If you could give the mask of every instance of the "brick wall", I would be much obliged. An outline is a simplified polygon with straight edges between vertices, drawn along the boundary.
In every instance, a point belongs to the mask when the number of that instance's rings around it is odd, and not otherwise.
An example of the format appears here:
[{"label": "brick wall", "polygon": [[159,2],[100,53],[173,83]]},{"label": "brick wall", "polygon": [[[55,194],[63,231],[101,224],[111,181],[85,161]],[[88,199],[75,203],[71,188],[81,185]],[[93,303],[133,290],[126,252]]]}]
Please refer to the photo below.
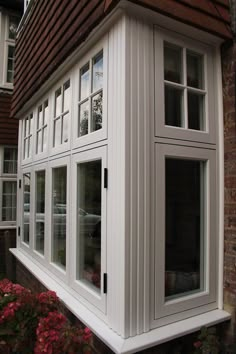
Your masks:
[{"label": "brick wall", "polygon": [[224,114],[224,141],[225,175],[225,226],[224,235],[225,239],[224,246],[224,308],[232,314],[232,319],[229,328],[228,328],[226,341],[230,343],[236,343],[236,118],[235,111],[236,103],[235,99],[236,89],[235,83],[236,77],[236,65],[235,61],[236,55],[236,43],[234,42],[224,44],[222,51],[223,86]]}]

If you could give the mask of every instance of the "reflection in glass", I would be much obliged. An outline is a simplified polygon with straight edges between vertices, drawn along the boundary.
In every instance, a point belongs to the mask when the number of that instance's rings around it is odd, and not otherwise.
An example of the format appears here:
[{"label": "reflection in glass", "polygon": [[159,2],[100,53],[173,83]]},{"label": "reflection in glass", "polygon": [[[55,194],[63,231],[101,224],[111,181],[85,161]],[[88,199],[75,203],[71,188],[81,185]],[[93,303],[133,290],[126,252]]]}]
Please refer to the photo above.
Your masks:
[{"label": "reflection in glass", "polygon": [[45,228],[45,171],[38,171],[40,172],[36,172],[36,197],[35,204],[36,202],[35,209],[36,212],[35,217],[35,249],[42,254],[44,254],[44,250]]},{"label": "reflection in glass", "polygon": [[101,160],[93,161],[78,164],[77,178],[78,192],[77,198],[78,202],[77,211],[78,218],[77,233],[77,250],[79,254],[77,258],[77,279],[86,281],[89,285],[100,289],[101,273],[101,166]]},{"label": "reflection in glass", "polygon": [[90,80],[90,76],[89,63],[87,63],[80,71],[80,100],[84,100],[83,99],[88,97],[90,93],[90,86],[89,88]]},{"label": "reflection in glass", "polygon": [[42,152],[42,130],[39,130],[37,133],[37,151],[35,152],[39,153]]},{"label": "reflection in glass", "polygon": [[8,33],[9,39],[15,40],[18,26],[19,23],[19,19],[16,17],[10,16],[9,19],[9,35]]},{"label": "reflection in glass", "polygon": [[61,143],[61,118],[59,117],[58,119],[54,120],[54,138],[53,145],[54,147],[60,145]]},{"label": "reflection in glass", "polygon": [[93,73],[92,71],[93,77],[93,81],[92,79],[93,84],[92,88],[92,92],[94,92],[102,88],[103,86],[103,51],[102,51],[96,55],[93,59]]},{"label": "reflection in glass", "polygon": [[205,130],[205,124],[203,108],[204,96],[197,94],[189,92],[188,93],[188,121],[189,129],[200,130]]},{"label": "reflection in glass", "polygon": [[68,80],[63,86],[64,93],[63,102],[63,112],[65,112],[69,110],[70,106],[71,93],[70,86],[70,80]]},{"label": "reflection in glass", "polygon": [[58,265],[63,268],[67,267],[66,266],[66,227],[67,205],[67,170],[66,166],[61,167],[53,169],[52,192],[52,260]]},{"label": "reflection in glass", "polygon": [[24,139],[24,158],[25,160],[28,156],[28,139]]},{"label": "reflection in glass", "polygon": [[49,116],[49,112],[48,101],[46,101],[44,105],[44,125],[47,125],[48,123]]},{"label": "reflection in glass", "polygon": [[103,94],[101,91],[99,94],[95,95],[92,99],[92,116],[91,131],[95,131],[101,129],[102,127],[102,122],[103,104]]},{"label": "reflection in glass", "polygon": [[183,101],[183,91],[179,89],[177,89],[171,86],[166,85],[165,88],[165,124],[170,126],[183,127],[184,124],[183,119],[183,107],[182,109]]},{"label": "reflection in glass", "polygon": [[181,83],[182,81],[182,49],[176,46],[171,44],[165,43],[164,50],[164,79],[168,81],[176,82],[177,83]]},{"label": "reflection in glass", "polygon": [[204,162],[195,160],[184,160],[171,158],[167,158],[165,167],[166,177],[166,214],[165,273],[165,296],[169,299],[189,294],[191,292],[201,291],[203,289],[204,279],[203,273],[204,261],[203,247],[204,239],[204,197],[205,193],[204,172]]},{"label": "reflection in glass", "polygon": [[62,110],[62,99],[61,88],[59,88],[55,93],[55,110],[54,117],[56,117],[61,114]]},{"label": "reflection in glass", "polygon": [[87,100],[79,106],[79,123],[80,121],[79,128],[79,136],[82,136],[88,134],[88,128],[89,110],[89,101]]},{"label": "reflection in glass", "polygon": [[203,89],[203,58],[201,55],[193,53],[188,51],[187,54],[187,85],[195,88],[202,89]]},{"label": "reflection in glass", "polygon": [[9,83],[13,83],[14,67],[15,48],[14,46],[8,46],[8,53],[7,70],[7,82]]},{"label": "reflection in glass", "polygon": [[38,110],[38,114],[37,125],[37,129],[41,128],[43,124],[43,117],[42,106],[40,106]]},{"label": "reflection in glass", "polygon": [[30,232],[30,225],[29,227],[30,221],[30,177],[30,173],[27,173],[23,175],[23,188],[24,198],[24,202],[23,209],[24,207],[23,220],[23,241],[28,244],[29,244]]},{"label": "reflection in glass", "polygon": [[16,188],[17,186],[15,181],[3,181],[2,200],[2,221],[16,221]]}]

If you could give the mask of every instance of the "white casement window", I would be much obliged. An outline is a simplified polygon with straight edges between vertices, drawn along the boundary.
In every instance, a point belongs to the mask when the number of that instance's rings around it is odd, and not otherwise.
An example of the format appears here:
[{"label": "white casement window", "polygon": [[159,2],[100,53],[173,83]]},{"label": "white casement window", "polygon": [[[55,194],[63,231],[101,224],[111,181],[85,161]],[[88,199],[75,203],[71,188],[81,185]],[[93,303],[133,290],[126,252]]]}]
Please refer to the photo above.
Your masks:
[{"label": "white casement window", "polygon": [[211,49],[181,36],[173,36],[169,32],[155,29],[155,120],[153,190],[155,191],[152,220],[154,228],[152,268],[154,276],[152,280],[153,285],[152,294],[153,317],[151,323],[152,328],[162,325],[216,308],[217,295],[216,291],[217,285],[217,226],[216,217],[218,208],[217,185],[217,167],[215,107],[214,96],[214,61]]},{"label": "white casement window", "polygon": [[92,51],[90,51],[87,55],[79,64],[78,75],[78,80],[76,81],[75,94],[78,98],[78,102],[75,110],[75,114],[77,117],[76,131],[74,133],[74,141],[77,146],[83,145],[107,138],[107,91],[107,47],[106,42],[103,42],[101,46],[100,42]]},{"label": "white casement window", "polygon": [[47,140],[48,138],[48,131],[49,113],[49,109],[48,100],[45,100],[43,104],[42,104],[38,107],[37,116],[37,122],[36,127],[37,125],[36,132],[36,154],[40,154],[46,151],[48,142]]},{"label": "white casement window", "polygon": [[35,187],[34,210],[34,219],[33,217],[34,223],[34,250],[40,254],[40,255],[44,256],[45,252],[45,245],[46,223],[46,216],[45,212],[46,208],[46,169],[43,169],[44,166],[40,166],[39,170],[35,171],[34,179]]},{"label": "white casement window", "polygon": [[106,272],[106,251],[105,247],[106,241],[105,237],[106,233],[106,189],[104,185],[104,180],[106,172],[107,161],[106,154],[106,147],[102,147],[74,155],[72,168],[73,184],[77,187],[73,194],[72,204],[73,215],[72,213],[73,227],[73,255],[74,265],[73,270],[74,288],[97,307],[105,311],[105,305],[106,297],[104,293],[104,275]]},{"label": "white casement window", "polygon": [[33,113],[30,113],[29,116],[26,117],[23,122],[23,160],[27,160],[31,158],[32,156],[32,148],[33,130]]},{"label": "white casement window", "polygon": [[15,48],[15,41],[17,30],[18,25],[19,23],[19,19],[18,17],[9,15],[6,22],[7,26],[6,32],[5,43],[5,51],[6,55],[5,60],[5,78],[4,80],[7,85],[13,85],[14,69]]},{"label": "white casement window", "polygon": [[56,148],[64,144],[68,144],[69,140],[69,131],[71,115],[71,85],[70,80],[65,81],[60,87],[56,89],[54,97],[54,105],[53,128],[53,148]]},{"label": "white casement window", "polygon": [[17,148],[10,146],[0,147],[0,162],[1,160],[0,169],[0,226],[6,227],[9,226],[14,226],[16,222],[16,200],[17,184],[16,180],[17,166]]},{"label": "white casement window", "polygon": [[22,189],[23,195],[23,212],[22,233],[22,241],[25,245],[29,246],[31,239],[31,232],[32,226],[31,228],[32,223],[31,214],[32,214],[31,210],[32,210],[31,202],[32,198],[31,193],[32,190],[31,185],[32,184],[31,177],[31,172],[25,171],[24,170],[22,181],[22,185],[23,191]]}]

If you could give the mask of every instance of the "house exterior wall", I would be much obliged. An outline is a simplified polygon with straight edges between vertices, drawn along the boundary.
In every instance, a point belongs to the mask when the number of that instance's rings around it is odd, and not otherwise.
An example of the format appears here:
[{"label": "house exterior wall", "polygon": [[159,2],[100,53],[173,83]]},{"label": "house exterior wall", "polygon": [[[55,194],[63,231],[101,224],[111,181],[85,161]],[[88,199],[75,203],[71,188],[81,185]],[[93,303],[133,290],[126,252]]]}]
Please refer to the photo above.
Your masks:
[{"label": "house exterior wall", "polygon": [[14,145],[16,146],[18,142],[18,127],[19,123],[16,119],[10,118],[11,102],[12,95],[11,92],[0,92],[0,145]]}]

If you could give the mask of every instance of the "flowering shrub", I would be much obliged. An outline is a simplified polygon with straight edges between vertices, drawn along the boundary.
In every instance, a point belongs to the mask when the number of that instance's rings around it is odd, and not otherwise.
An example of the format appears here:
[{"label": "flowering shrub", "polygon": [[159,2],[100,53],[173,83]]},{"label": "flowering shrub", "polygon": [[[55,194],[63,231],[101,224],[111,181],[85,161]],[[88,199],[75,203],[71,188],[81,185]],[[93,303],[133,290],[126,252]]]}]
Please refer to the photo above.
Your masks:
[{"label": "flowering shrub", "polygon": [[37,295],[32,294],[31,291],[23,287],[18,284],[14,284],[5,278],[0,283],[0,353],[6,353],[19,352],[22,354],[32,353],[39,354],[57,354],[66,353],[70,354],[91,353],[91,342],[92,336],[91,331],[87,328],[80,328],[70,325],[65,316],[58,311],[59,304],[59,300],[55,292],[51,291],[44,292]]},{"label": "flowering shrub", "polygon": [[213,327],[210,328],[202,327],[197,339],[197,340],[193,343],[194,349],[195,347],[194,354],[216,354],[220,353],[220,343],[216,333],[216,329]]}]

